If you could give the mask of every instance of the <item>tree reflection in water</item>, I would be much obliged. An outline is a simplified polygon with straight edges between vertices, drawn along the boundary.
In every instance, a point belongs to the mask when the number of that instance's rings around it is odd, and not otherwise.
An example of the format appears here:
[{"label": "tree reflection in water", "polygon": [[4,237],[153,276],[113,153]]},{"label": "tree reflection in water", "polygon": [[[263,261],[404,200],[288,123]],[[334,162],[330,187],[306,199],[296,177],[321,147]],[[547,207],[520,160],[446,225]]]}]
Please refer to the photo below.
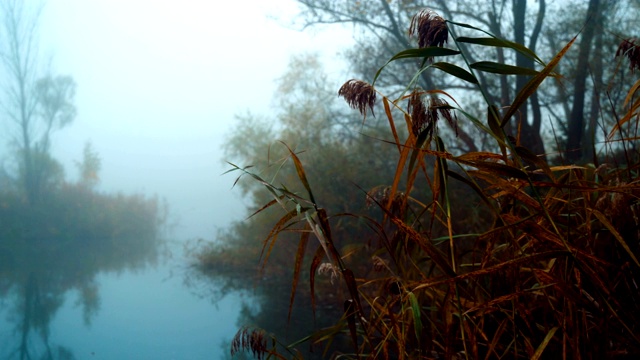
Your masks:
[{"label": "tree reflection in water", "polygon": [[100,272],[113,271],[117,272],[143,268],[157,260],[161,242],[157,232],[162,222],[157,200],[139,196],[105,195],[74,185],[69,184],[36,205],[29,205],[10,193],[0,193],[0,274],[0,296],[6,305],[7,319],[13,326],[13,336],[10,349],[0,349],[0,357],[8,359],[76,359],[71,349],[50,342],[50,323],[64,302],[66,293],[75,289],[79,295],[78,304],[82,307],[84,323],[89,326],[92,317],[99,309],[100,302],[99,291],[95,278]]}]

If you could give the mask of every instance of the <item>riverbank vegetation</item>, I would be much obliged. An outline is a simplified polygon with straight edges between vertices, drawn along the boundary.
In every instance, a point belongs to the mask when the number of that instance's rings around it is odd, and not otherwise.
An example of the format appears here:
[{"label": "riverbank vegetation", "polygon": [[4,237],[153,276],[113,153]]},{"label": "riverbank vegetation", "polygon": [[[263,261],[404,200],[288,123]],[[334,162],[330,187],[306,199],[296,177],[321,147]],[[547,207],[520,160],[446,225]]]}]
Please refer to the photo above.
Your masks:
[{"label": "riverbank vegetation", "polygon": [[63,346],[50,344],[49,323],[64,302],[67,292],[74,290],[78,293],[78,304],[82,305],[85,323],[89,324],[92,314],[99,309],[100,299],[95,277],[99,272],[141,268],[156,261],[162,242],[161,232],[167,209],[157,198],[143,195],[108,194],[98,190],[102,160],[89,142],[77,162],[78,177],[74,180],[66,176],[64,167],[51,155],[55,133],[73,122],[76,115],[75,99],[76,84],[71,76],[53,74],[45,69],[38,57],[37,28],[41,7],[19,0],[0,1],[0,68],[3,78],[1,95],[3,136],[5,151],[1,159],[0,176],[0,299],[9,321],[15,324],[15,340],[3,339],[9,353],[0,355],[6,358],[74,359],[73,352]]},{"label": "riverbank vegetation", "polygon": [[[197,254],[196,269],[236,290],[254,288],[262,307],[248,310],[231,345],[231,354],[247,352],[258,358],[440,358],[451,359],[532,358],[619,358],[640,355],[638,288],[640,269],[640,202],[638,128],[637,40],[617,37],[617,52],[602,53],[621,75],[610,74],[609,87],[591,100],[589,116],[567,107],[564,112],[581,117],[564,123],[549,121],[549,137],[542,145],[524,113],[542,109],[539,94],[562,96],[565,64],[573,48],[590,48],[596,34],[587,31],[570,38],[545,61],[522,42],[506,40],[479,27],[451,21],[430,10],[418,10],[409,25],[416,47],[399,51],[378,66],[370,81],[348,80],[337,93],[363,117],[356,121],[335,103],[312,59],[297,63],[301,89],[283,95],[278,129],[250,117],[243,118],[229,144],[235,157],[267,165],[260,168],[231,165],[231,172],[239,175],[237,183],[255,204],[250,218],[221,234],[222,243],[206,245]],[[452,78],[451,89],[428,86],[431,76]],[[547,117],[556,117],[553,101],[548,100]],[[513,95],[498,96],[500,89],[515,89]],[[571,125],[579,122],[578,146]],[[590,0],[587,14],[592,14],[598,2]],[[460,87],[474,92],[455,95]],[[495,53],[507,56],[499,59],[487,57]]]}]

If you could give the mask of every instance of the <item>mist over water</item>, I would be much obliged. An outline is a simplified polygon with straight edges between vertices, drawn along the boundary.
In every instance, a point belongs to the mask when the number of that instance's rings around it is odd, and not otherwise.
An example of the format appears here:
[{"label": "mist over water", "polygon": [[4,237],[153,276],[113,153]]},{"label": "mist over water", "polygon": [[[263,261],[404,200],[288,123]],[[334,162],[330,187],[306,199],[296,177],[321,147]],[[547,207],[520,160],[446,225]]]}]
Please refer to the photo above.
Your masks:
[{"label": "mist over water", "polygon": [[[72,100],[75,111],[73,121],[52,134],[48,157],[61,167],[52,184],[56,190],[32,203],[22,201],[16,191],[21,165],[12,144],[12,125],[2,120],[0,160],[6,172],[0,178],[0,359],[38,358],[61,359],[221,359],[229,346],[222,347],[238,330],[237,320],[243,301],[251,303],[250,295],[230,293],[216,302],[207,292],[187,284],[192,259],[183,253],[184,243],[215,239],[217,231],[246,216],[244,202],[233,189],[234,175],[227,175],[221,145],[233,127],[236,113],[270,113],[274,81],[284,72],[291,54],[328,48],[328,56],[335,55],[336,43],[345,39],[344,35],[304,34],[284,27],[296,10],[294,1],[254,2],[235,10],[244,23],[254,24],[245,31],[238,30],[237,18],[206,1],[193,0],[180,2],[150,1],[51,0],[45,3],[38,19],[38,53],[44,60],[37,66],[50,72],[54,81],[59,73],[70,77],[75,85]],[[79,171],[82,165],[91,170],[91,155],[99,159],[96,173]],[[27,11],[35,10],[36,2],[24,2]],[[267,19],[277,13],[280,21]]]}]

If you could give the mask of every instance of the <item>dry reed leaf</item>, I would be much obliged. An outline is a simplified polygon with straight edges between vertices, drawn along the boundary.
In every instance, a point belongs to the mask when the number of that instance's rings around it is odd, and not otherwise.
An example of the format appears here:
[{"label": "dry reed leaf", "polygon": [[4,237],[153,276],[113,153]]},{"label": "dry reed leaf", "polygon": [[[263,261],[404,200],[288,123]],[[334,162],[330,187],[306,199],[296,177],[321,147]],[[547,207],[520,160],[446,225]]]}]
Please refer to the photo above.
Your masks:
[{"label": "dry reed leaf", "polygon": [[295,260],[294,267],[294,271],[291,289],[289,305],[288,316],[287,321],[290,322],[296,291],[299,282],[300,270],[301,272],[302,263],[310,235],[310,231],[302,231]]},{"label": "dry reed leaf", "polygon": [[576,40],[578,35],[576,35],[555,56],[548,64],[521,89],[503,117],[501,121],[500,127],[504,128],[505,125],[518,110],[537,89],[544,79],[548,77],[561,59],[566,53]]}]

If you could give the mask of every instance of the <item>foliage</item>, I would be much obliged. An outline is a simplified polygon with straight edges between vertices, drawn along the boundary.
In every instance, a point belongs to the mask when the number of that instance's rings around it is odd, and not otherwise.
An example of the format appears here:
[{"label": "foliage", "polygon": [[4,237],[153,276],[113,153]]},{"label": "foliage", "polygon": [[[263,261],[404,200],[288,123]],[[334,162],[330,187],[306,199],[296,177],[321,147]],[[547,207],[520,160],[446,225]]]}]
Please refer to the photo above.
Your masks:
[{"label": "foliage", "polygon": [[76,289],[87,325],[99,307],[100,300],[95,277],[100,272],[139,268],[155,263],[161,243],[160,230],[166,216],[157,199],[140,195],[104,194],[96,191],[101,165],[99,154],[87,143],[84,149],[82,161],[78,162],[79,179],[75,184],[66,180],[63,166],[51,156],[52,134],[70,124],[76,116],[74,101],[76,86],[74,78],[42,72],[38,57],[37,28],[41,7],[33,2],[18,0],[0,0],[0,75],[3,81],[0,103],[11,147],[11,167],[0,169],[0,296],[3,304],[10,307],[8,320],[15,323],[15,347],[2,358],[74,359],[70,350],[61,346],[52,347],[49,338],[49,324],[62,304],[68,291]]},{"label": "foliage", "polygon": [[[578,43],[566,54],[556,70],[563,75],[533,94],[519,110],[518,115],[522,120],[521,131],[528,134],[521,142],[535,153],[544,153],[554,162],[558,154],[573,161],[588,162],[593,154],[581,152],[585,149],[599,149],[606,137],[598,121],[613,121],[600,115],[614,106],[618,112],[623,111],[619,98],[624,96],[633,79],[616,61],[608,61],[623,37],[635,31],[639,4],[637,0],[608,1],[584,0],[549,1],[501,0],[464,0],[450,1],[442,0],[392,1],[296,0],[300,4],[301,14],[298,19],[303,27],[323,27],[347,24],[353,27],[356,44],[345,52],[351,66],[353,76],[362,79],[371,79],[382,63],[400,51],[417,45],[416,39],[407,32],[412,17],[420,8],[429,7],[444,17],[486,29],[495,36],[525,45],[536,52],[541,58],[552,58],[576,34],[581,33]],[[447,89],[466,105],[466,110],[480,112],[486,105],[484,100],[476,96],[475,85],[441,72],[426,72],[418,76],[419,85],[426,89]],[[444,126],[440,135],[448,144],[448,150],[454,153],[488,150],[495,144],[469,122],[460,122],[455,133]],[[501,108],[509,105],[528,80],[526,76],[489,76],[481,72],[475,74],[482,87],[486,89],[490,102]],[[536,64],[533,60],[503,47],[468,46],[460,44],[469,62],[477,62],[481,59],[492,59],[496,62],[530,68]],[[414,75],[415,62],[409,60],[389,63],[389,72],[377,82],[377,88],[394,97],[403,90]],[[475,36],[472,29],[459,27],[456,31],[458,36]],[[463,58],[451,57],[446,62],[465,67]],[[505,130],[512,136],[516,131],[507,124]],[[597,29],[590,38],[586,32],[591,29]],[[615,124],[608,122],[606,129]]]},{"label": "foliage", "polygon": [[[441,90],[423,90],[416,86],[416,74],[398,97],[390,98],[368,83],[350,79],[339,91],[349,105],[365,114],[373,99],[382,103],[392,140],[386,152],[394,151],[396,162],[390,175],[380,177],[390,181],[381,187],[362,186],[361,196],[378,214],[335,210],[317,189],[325,176],[303,161],[316,151],[299,152],[284,144],[284,154],[294,167],[290,170],[298,180],[293,184],[235,165],[232,170],[264,187],[269,198],[255,215],[281,213],[263,234],[261,260],[270,264],[277,249],[287,248],[291,278],[290,294],[281,294],[290,311],[307,275],[312,312],[319,287],[315,275],[327,271],[333,278],[334,304],[340,304],[342,315],[333,324],[286,347],[290,356],[300,357],[294,349],[304,342],[325,347],[324,357],[349,358],[589,358],[598,359],[640,355],[638,292],[640,257],[640,199],[636,95],[637,85],[628,90],[627,113],[618,119],[610,112],[616,124],[606,139],[623,149],[624,163],[602,162],[595,156],[591,165],[550,165],[545,159],[522,145],[525,133],[508,134],[504,128],[522,129],[516,113],[549,77],[559,77],[555,69],[577,38],[573,38],[546,64],[527,47],[500,38],[471,25],[449,21],[429,11],[419,11],[411,23],[422,47],[398,52],[387,64],[410,59],[421,61],[417,74],[440,71],[476,87],[477,95],[487,103],[483,114],[462,108],[451,95]],[[457,115],[474,125],[493,142],[491,149],[452,155],[440,134],[439,125],[444,120],[455,127]],[[478,79],[480,75],[527,76],[527,82],[503,111],[493,105],[492,96]],[[538,64],[534,69],[491,61],[471,61],[461,47],[501,48],[524,55]],[[283,349],[267,343],[264,331],[243,329],[237,334],[232,350],[249,350],[259,357],[280,358]],[[467,188],[481,200],[474,212],[490,217],[483,226],[470,227],[459,221],[469,213],[470,198],[453,194],[457,187]],[[444,28],[453,41],[453,49],[441,47]],[[477,32],[474,36],[457,36],[459,28]],[[384,65],[372,83],[388,75]],[[453,56],[462,60],[464,67],[445,60]],[[347,219],[356,219],[361,228],[354,229]],[[343,157],[332,158],[348,161],[348,150]],[[624,51],[626,57],[636,53]]]},{"label": "foliage", "polygon": [[8,320],[15,323],[17,345],[9,357],[28,358],[42,351],[43,358],[73,359],[73,353],[61,346],[51,347],[49,343],[49,325],[69,290],[76,290],[79,295],[78,304],[82,305],[84,321],[88,325],[93,315],[99,308],[99,291],[94,279],[99,272],[141,268],[156,261],[161,239],[160,229],[165,218],[157,198],[148,198],[142,195],[102,194],[94,189],[100,168],[100,158],[88,143],[84,150],[82,162],[78,163],[82,175],[77,183],[65,182],[62,166],[46,153],[39,153],[39,162],[47,166],[48,180],[40,189],[37,202],[31,202],[17,184],[20,178],[5,174],[7,186],[0,189],[0,297],[10,308]]},{"label": "foliage", "polygon": [[[287,148],[280,142],[272,141],[277,139],[298,149],[317,148],[321,150],[312,152],[304,152],[304,164],[309,167],[309,176],[314,176],[317,193],[338,212],[354,212],[365,206],[365,201],[355,184],[368,187],[375,187],[393,180],[382,175],[398,160],[396,154],[382,150],[391,146],[387,143],[372,141],[367,137],[383,137],[380,127],[370,123],[364,124],[352,113],[338,104],[335,94],[335,87],[326,76],[315,55],[309,54],[292,59],[288,72],[279,81],[280,96],[274,100],[282,111],[273,119],[260,118],[249,114],[238,117],[235,129],[225,145],[228,158],[240,158],[249,163],[268,164],[259,169],[261,176],[279,183],[293,184],[289,191],[297,192],[305,189],[295,184],[296,170],[287,165]],[[298,240],[296,233],[283,233],[278,238],[278,244],[269,255],[269,265],[264,267],[253,261],[261,256],[261,241],[272,225],[280,216],[278,209],[273,208],[234,224],[218,234],[218,240],[215,244],[202,243],[192,251],[196,257],[196,269],[189,280],[196,287],[199,279],[213,279],[215,285],[210,288],[220,289],[213,297],[219,297],[230,291],[242,291],[248,294],[247,298],[260,306],[248,306],[241,322],[261,326],[273,325],[277,329],[289,329],[287,336],[279,333],[281,342],[294,341],[299,335],[328,324],[341,310],[335,307],[330,276],[320,276],[317,282],[319,287],[325,287],[327,291],[316,291],[318,314],[316,322],[308,308],[312,302],[307,288],[300,287],[301,293],[296,297],[290,325],[287,321],[289,298],[283,299],[281,295],[289,292],[290,281],[293,275],[288,262],[295,255]],[[252,197],[251,202],[258,206],[249,210],[254,213],[270,198],[256,182],[240,180],[236,185]],[[361,236],[369,237],[366,224],[356,219],[345,218],[342,225],[344,241]],[[359,129],[366,137],[354,135],[353,128]],[[268,286],[262,286],[261,279],[269,279]],[[301,277],[308,279],[310,274],[306,273]]]},{"label": "foliage", "polygon": [[82,161],[76,163],[79,174],[79,184],[84,187],[91,188],[95,187],[99,181],[99,177],[98,175],[101,169],[101,159],[89,141],[84,145]]},{"label": "foliage", "polygon": [[2,108],[4,119],[8,120],[8,127],[21,188],[30,203],[36,203],[51,181],[57,174],[56,168],[52,166],[50,151],[52,133],[69,125],[75,118],[76,112],[74,102],[76,83],[70,76],[56,76],[41,72],[38,55],[37,28],[41,6],[32,7],[36,2],[29,4],[20,0],[1,0],[0,5],[0,65],[3,82]]}]

